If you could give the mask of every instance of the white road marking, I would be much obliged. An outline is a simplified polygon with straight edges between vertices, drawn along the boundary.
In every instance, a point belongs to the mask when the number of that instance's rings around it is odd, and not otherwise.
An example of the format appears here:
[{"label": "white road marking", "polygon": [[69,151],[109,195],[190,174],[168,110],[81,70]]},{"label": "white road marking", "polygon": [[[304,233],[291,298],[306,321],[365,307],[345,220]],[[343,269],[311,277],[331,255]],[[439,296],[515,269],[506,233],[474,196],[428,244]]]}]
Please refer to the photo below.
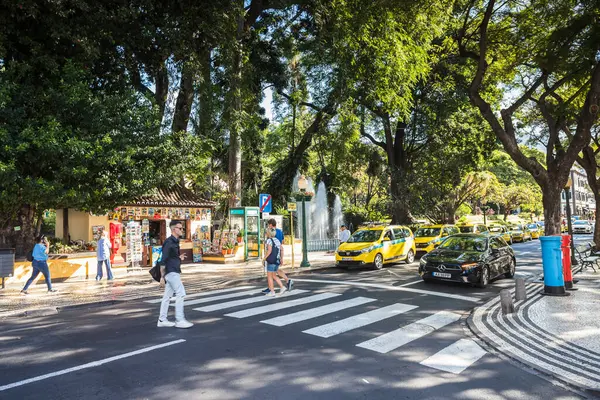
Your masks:
[{"label": "white road marking", "polygon": [[294,281],[301,282],[309,282],[342,285],[372,287],[387,290],[398,291],[402,291],[429,295],[441,297],[457,299],[476,303],[482,301],[482,299],[478,297],[470,297],[459,295],[433,291],[409,288],[407,287],[395,286],[380,284],[346,281],[335,281],[312,279],[294,279]]},{"label": "white road marking", "polygon": [[414,309],[418,306],[398,303],[380,308],[327,324],[319,326],[303,331],[305,333],[321,337],[326,338],[377,322]]},{"label": "white road marking", "polygon": [[[267,296],[263,294],[259,294],[259,295],[246,299],[231,301],[223,303],[219,303],[214,305],[197,308],[194,308],[195,311],[210,312],[223,309],[230,308],[242,305],[255,303],[267,301],[272,301],[279,297],[273,297]],[[282,297],[288,297],[308,292],[305,290],[301,290],[295,289],[292,291],[288,292]]]},{"label": "white road marking", "polygon": [[248,309],[224,315],[227,316],[237,318],[244,318],[261,314],[310,303],[320,301],[334,297],[341,296],[341,293],[323,293],[299,299],[263,306]]},{"label": "white road marking", "polygon": [[421,283],[424,281],[421,279],[420,279],[407,283],[400,285],[397,286],[403,287],[408,286],[419,283]]},{"label": "white road marking", "polygon": [[[190,294],[186,295],[186,299],[203,296],[206,296],[221,293],[231,292],[239,290],[246,289],[255,288],[252,286],[239,286],[241,287],[223,289],[205,292]],[[146,303],[155,304],[162,302],[162,298],[157,298],[159,299],[147,300],[145,301]],[[177,299],[173,297],[169,300],[173,302]]]},{"label": "white road marking", "polygon": [[326,305],[290,314],[261,321],[263,323],[278,326],[283,326],[302,321],[314,318],[352,307],[376,301],[376,299],[361,297],[356,297],[351,299],[333,303]]},{"label": "white road marking", "polygon": [[471,339],[461,339],[456,342],[448,346],[437,353],[421,362],[420,364],[433,368],[453,373],[454,374],[459,374],[486,354],[486,351],[484,350]]},{"label": "white road marking", "polygon": [[[259,294],[256,288],[252,290],[246,291],[227,294],[215,296],[206,297],[194,300],[188,301],[184,301],[184,306],[188,306],[192,305],[205,303],[237,297],[250,296]],[[169,306],[173,307],[176,305],[172,302]]]},{"label": "white road marking", "polygon": [[104,364],[151,351],[166,347],[185,342],[187,340],[181,339],[145,348],[116,356],[111,357],[70,368],[35,377],[5,385],[0,387],[0,391],[3,391],[28,384],[58,376],[85,369],[96,367]]},{"label": "white road marking", "polygon": [[382,353],[387,353],[400,347],[412,341],[420,338],[442,327],[460,319],[460,315],[458,314],[446,311],[441,311],[437,313],[398,329],[379,336],[373,339],[357,344],[356,346]]}]

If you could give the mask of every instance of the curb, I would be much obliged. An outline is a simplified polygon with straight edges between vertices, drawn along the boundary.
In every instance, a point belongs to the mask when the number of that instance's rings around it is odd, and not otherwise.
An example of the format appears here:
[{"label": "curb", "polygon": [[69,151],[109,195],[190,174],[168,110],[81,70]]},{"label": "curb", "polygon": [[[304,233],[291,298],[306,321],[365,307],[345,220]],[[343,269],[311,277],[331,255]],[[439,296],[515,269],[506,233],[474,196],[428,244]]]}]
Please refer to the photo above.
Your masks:
[{"label": "curb", "polygon": [[[575,393],[585,398],[596,398],[600,399],[600,391],[592,388],[585,387],[580,384],[555,373],[553,373],[525,360],[509,351],[503,350],[501,346],[478,329],[473,320],[475,315],[481,307],[485,307],[495,299],[495,297],[485,304],[472,309],[465,319],[466,332],[472,337],[476,339],[485,350],[503,359],[512,363],[512,364],[546,380],[551,383],[562,387]],[[531,299],[531,294],[528,293],[528,299]],[[536,301],[542,298],[540,296]]]}]

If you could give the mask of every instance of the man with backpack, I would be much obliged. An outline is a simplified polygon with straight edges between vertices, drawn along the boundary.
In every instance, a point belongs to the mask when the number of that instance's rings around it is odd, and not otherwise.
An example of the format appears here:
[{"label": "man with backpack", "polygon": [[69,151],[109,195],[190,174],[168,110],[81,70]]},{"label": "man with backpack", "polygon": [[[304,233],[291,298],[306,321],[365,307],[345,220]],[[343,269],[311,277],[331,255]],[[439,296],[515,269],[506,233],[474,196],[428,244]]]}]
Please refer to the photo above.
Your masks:
[{"label": "man with backpack", "polygon": [[32,261],[32,268],[33,268],[31,277],[29,278],[21,292],[22,294],[27,295],[29,286],[41,272],[44,276],[49,294],[57,291],[52,288],[51,278],[48,263],[47,264],[49,249],[49,242],[45,235],[42,235],[36,238],[36,243],[32,251],[27,256],[28,261]]}]

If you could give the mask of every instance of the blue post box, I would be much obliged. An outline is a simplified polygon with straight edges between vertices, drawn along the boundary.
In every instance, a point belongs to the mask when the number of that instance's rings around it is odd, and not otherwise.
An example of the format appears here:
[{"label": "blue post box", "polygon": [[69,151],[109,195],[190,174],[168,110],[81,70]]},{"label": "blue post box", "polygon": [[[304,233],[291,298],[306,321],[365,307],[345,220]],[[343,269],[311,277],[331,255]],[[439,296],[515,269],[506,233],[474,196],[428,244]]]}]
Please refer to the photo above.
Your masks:
[{"label": "blue post box", "polygon": [[562,266],[561,236],[540,236],[542,255],[542,260],[544,276],[544,295],[565,296],[570,295],[565,290]]}]

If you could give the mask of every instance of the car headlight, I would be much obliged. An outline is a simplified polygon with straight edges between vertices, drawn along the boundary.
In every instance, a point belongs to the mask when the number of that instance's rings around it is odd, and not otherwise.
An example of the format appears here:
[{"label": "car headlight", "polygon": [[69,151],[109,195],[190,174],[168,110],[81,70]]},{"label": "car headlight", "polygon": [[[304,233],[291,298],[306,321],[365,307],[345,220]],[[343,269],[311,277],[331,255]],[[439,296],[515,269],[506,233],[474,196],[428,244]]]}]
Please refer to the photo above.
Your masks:
[{"label": "car headlight", "polygon": [[420,267],[425,267],[427,263],[427,260],[423,258],[421,258],[420,261]]},{"label": "car headlight", "polygon": [[373,249],[370,247],[366,247],[368,248],[365,248],[361,250],[360,249],[361,254],[367,253],[371,251]]},{"label": "car headlight", "polygon": [[477,267],[478,265],[478,263],[466,263],[461,265],[461,269],[464,271],[472,269]]}]

